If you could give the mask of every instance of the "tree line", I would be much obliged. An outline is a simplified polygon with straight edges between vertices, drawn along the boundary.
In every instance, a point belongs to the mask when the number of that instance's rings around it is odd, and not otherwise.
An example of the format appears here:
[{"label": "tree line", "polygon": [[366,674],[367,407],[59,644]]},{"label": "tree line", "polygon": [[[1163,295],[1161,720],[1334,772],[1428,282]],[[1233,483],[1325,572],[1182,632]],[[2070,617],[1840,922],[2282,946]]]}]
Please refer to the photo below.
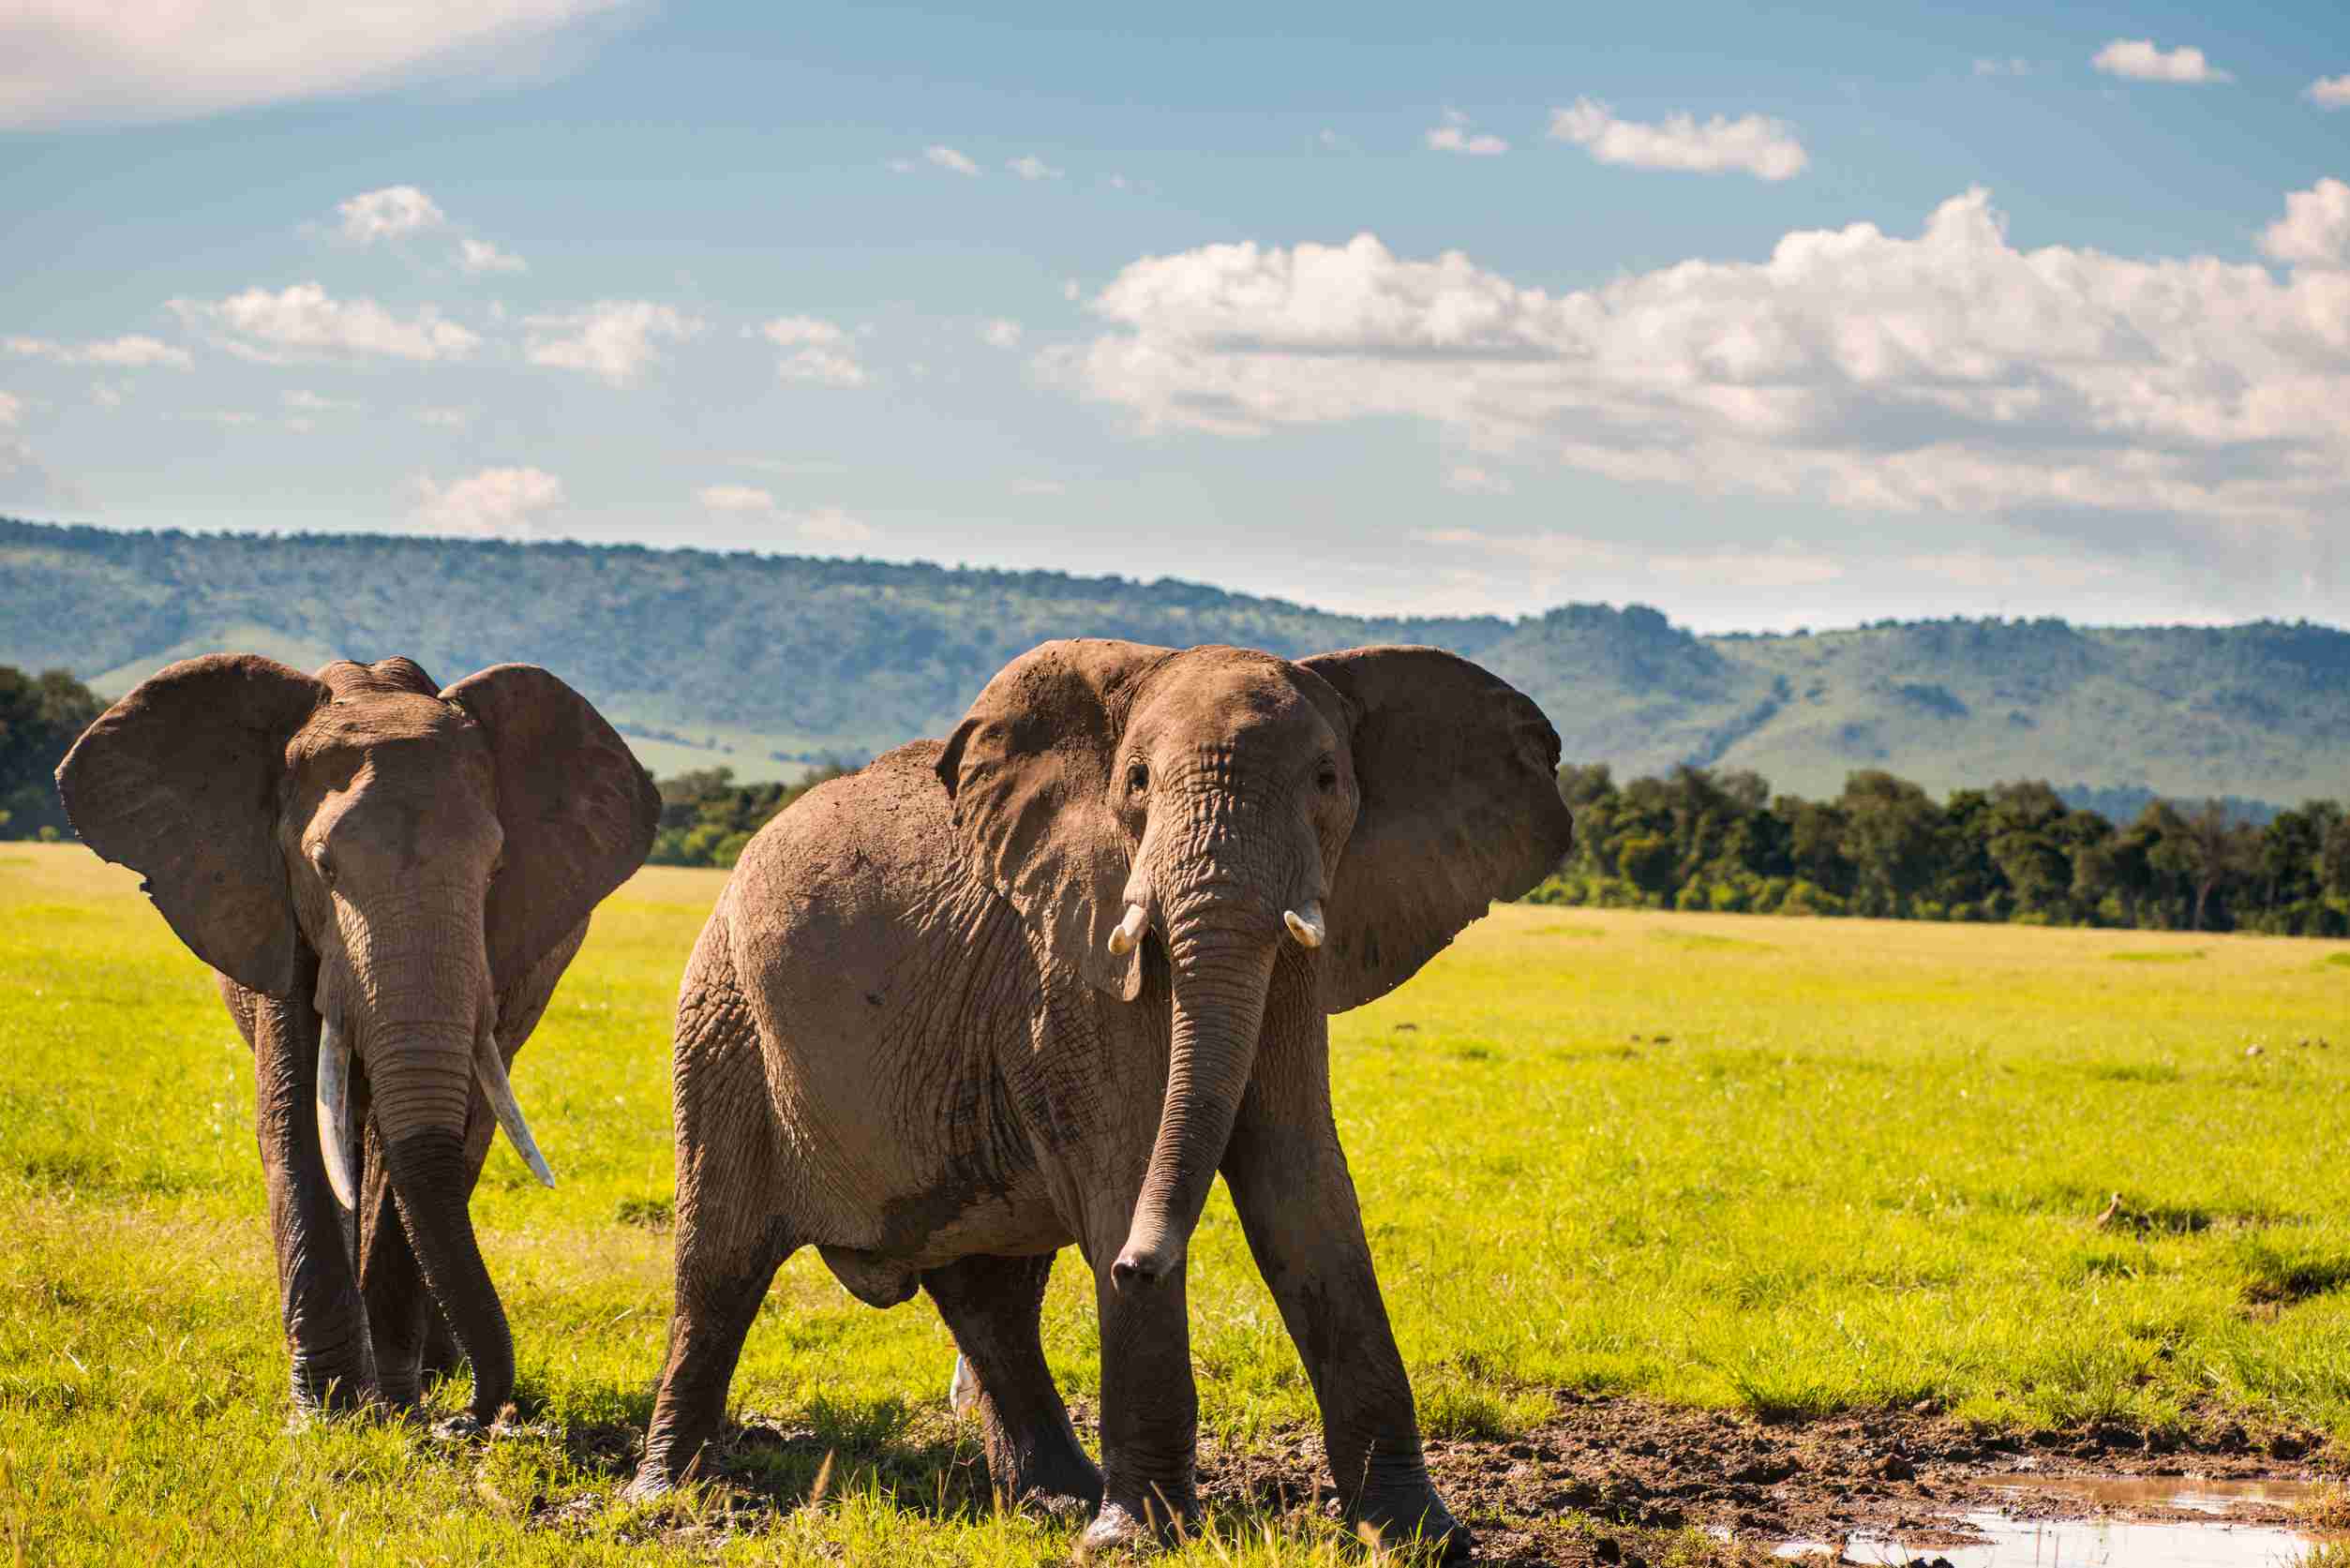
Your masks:
[{"label": "tree line", "polygon": [[1534,902],[1603,906],[2350,936],[2350,814],[2335,800],[2312,800],[2256,824],[2215,799],[2195,807],[2156,798],[2124,824],[2071,805],[2047,783],[2021,782],[1954,791],[1938,803],[1917,784],[1879,770],[1854,771],[1833,800],[1774,794],[1756,772],[1687,768],[1619,785],[1605,764],[1561,769],[1561,791],[1576,814],[1577,845],[1566,866],[1529,895]]},{"label": "tree line", "polygon": [[76,738],[106,706],[66,669],[48,669],[37,675],[0,664],[0,839],[53,841],[70,834],[54,783],[54,770]]}]

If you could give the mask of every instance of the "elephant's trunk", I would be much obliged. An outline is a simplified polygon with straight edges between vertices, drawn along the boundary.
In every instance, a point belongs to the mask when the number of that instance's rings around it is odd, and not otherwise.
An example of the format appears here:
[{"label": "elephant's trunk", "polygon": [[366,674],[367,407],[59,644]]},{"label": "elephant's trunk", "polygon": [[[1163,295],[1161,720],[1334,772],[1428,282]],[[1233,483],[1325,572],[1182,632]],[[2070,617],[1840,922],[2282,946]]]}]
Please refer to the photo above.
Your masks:
[{"label": "elephant's trunk", "polygon": [[471,1366],[474,1382],[470,1412],[485,1425],[494,1422],[513,1395],[514,1353],[505,1313],[479,1250],[468,1209],[472,1172],[467,1151],[467,1125],[476,1069],[473,1031],[442,1027],[427,1038],[384,1038],[366,1053],[375,1121],[383,1140],[385,1163],[401,1222],[428,1289]]},{"label": "elephant's trunk", "polygon": [[1113,1282],[1119,1290],[1147,1286],[1177,1269],[1214,1180],[1252,1069],[1275,952],[1269,933],[1236,929],[1229,909],[1211,906],[1176,923],[1168,935],[1174,996],[1170,1073],[1158,1132],[1125,1247],[1112,1267]]}]

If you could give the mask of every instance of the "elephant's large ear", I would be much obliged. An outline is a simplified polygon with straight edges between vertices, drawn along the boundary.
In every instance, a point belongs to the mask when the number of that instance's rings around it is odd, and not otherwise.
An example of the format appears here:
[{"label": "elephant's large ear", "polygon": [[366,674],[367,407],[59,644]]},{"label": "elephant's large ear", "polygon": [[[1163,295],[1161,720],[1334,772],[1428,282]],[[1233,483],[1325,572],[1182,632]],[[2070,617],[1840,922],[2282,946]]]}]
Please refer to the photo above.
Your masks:
[{"label": "elephant's large ear", "polygon": [[1301,661],[1343,695],[1353,710],[1352,752],[1360,804],[1326,906],[1328,935],[1322,961],[1325,1007],[1335,1013],[1375,999],[1408,978],[1491,903],[1522,895],[1553,871],[1571,845],[1571,818],[1557,787],[1558,736],[1533,700],[1479,666],[1440,649],[1373,646]]},{"label": "elephant's large ear", "polygon": [[444,690],[442,698],[465,709],[487,735],[495,766],[498,810],[505,836],[504,862],[487,892],[486,930],[492,978],[501,987],[515,983],[644,862],[657,828],[661,801],[651,781],[617,732],[585,698],[543,667],[511,663],[484,670]]},{"label": "elephant's large ear", "polygon": [[67,814],[79,836],[104,859],[130,866],[145,878],[144,889],[173,931],[200,959],[250,990],[279,997],[294,990],[300,945],[277,826],[289,739],[332,694],[310,676],[254,654],[216,654],[175,663],[148,679],[98,717],[76,741],[55,774]]},{"label": "elephant's large ear", "polygon": [[1107,639],[1075,639],[1045,643],[1008,665],[989,682],[950,737],[936,767],[954,803],[957,829],[979,876],[1007,898],[1041,934],[1052,960],[1072,965],[1097,987],[1124,1000],[1133,1000],[1142,984],[1141,948],[1115,957],[1106,945],[1123,915],[1121,897],[1130,872],[1125,844],[1108,793],[1115,750],[1135,681],[1171,650]]}]

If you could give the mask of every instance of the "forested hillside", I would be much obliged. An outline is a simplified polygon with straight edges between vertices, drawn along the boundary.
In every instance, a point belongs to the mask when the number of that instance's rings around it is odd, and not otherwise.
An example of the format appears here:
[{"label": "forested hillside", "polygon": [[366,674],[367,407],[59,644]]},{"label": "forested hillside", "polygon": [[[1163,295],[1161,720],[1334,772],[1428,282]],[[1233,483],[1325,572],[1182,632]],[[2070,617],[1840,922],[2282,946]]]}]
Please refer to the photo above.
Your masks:
[{"label": "forested hillside", "polygon": [[2313,625],[2099,629],[2051,621],[1923,621],[1808,635],[1695,636],[1644,606],[1568,605],[1526,619],[1358,619],[1190,584],[758,555],[388,536],[132,533],[0,520],[0,664],[69,669],[110,696],[172,658],[227,648],[259,650],[307,668],[333,657],[410,653],[445,681],[503,659],[551,666],[613,714],[657,772],[728,765],[743,781],[797,773],[806,762],[857,758],[912,736],[943,733],[995,668],[1044,637],[1094,634],[1178,645],[1220,640],[1295,655],[1372,641],[1432,642],[1478,659],[1535,695],[1561,732],[1569,761],[1608,764],[1624,779],[1688,765],[1755,769],[1789,793],[1832,798],[1854,769],[1884,769],[1935,792],[2028,777],[2065,788],[2288,804],[2350,788],[2350,634]]}]

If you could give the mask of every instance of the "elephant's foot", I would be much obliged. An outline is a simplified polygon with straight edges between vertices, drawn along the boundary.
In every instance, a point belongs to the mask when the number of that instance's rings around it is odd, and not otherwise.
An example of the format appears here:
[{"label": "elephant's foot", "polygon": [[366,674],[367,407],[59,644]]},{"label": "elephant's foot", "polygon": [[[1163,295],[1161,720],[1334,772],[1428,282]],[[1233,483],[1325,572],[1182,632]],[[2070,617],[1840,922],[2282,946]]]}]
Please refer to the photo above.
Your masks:
[{"label": "elephant's foot", "polygon": [[320,1418],[350,1413],[376,1402],[378,1393],[365,1365],[318,1360],[297,1360],[292,1367],[291,1389],[292,1411],[289,1429],[302,1430]]},{"label": "elephant's foot", "polygon": [[1100,1470],[1080,1451],[1025,1454],[1009,1470],[1009,1473],[998,1471],[991,1479],[1006,1501],[1020,1508],[1065,1517],[1081,1516],[1095,1510],[1102,1502],[1103,1487]]},{"label": "elephant's foot", "polygon": [[1075,1548],[1075,1559],[1081,1562],[1096,1555],[1126,1549],[1145,1549],[1176,1544],[1195,1528],[1201,1516],[1196,1499],[1187,1493],[1171,1508],[1161,1493],[1155,1490],[1145,1499],[1130,1501],[1105,1501]]},{"label": "elephant's foot", "polygon": [[1412,1548],[1426,1554],[1427,1561],[1449,1564],[1469,1562],[1474,1546],[1473,1533],[1453,1516],[1436,1492],[1423,1482],[1416,1487],[1364,1498],[1353,1516],[1358,1525],[1375,1531],[1382,1545],[1390,1549]]}]

